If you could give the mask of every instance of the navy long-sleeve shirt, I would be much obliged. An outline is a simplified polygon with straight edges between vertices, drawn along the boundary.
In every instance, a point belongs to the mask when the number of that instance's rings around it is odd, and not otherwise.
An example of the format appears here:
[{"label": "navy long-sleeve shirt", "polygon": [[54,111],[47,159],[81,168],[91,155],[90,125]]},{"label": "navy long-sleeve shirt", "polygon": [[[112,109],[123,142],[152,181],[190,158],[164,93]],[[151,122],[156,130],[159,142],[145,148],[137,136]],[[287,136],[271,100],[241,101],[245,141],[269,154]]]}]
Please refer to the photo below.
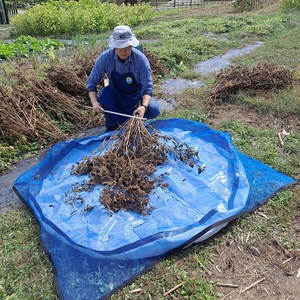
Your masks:
[{"label": "navy long-sleeve shirt", "polygon": [[131,53],[124,63],[119,60],[116,54],[114,49],[111,48],[100,54],[94,66],[86,83],[88,92],[97,92],[97,85],[103,78],[106,73],[110,83],[108,84],[113,84],[111,80],[111,72],[114,70],[120,74],[124,74],[130,71],[134,74],[134,76],[138,83],[142,83],[142,95],[148,95],[152,96],[153,92],[153,84],[152,80],[150,64],[148,60],[144,54],[140,51],[134,48],[133,47]]}]

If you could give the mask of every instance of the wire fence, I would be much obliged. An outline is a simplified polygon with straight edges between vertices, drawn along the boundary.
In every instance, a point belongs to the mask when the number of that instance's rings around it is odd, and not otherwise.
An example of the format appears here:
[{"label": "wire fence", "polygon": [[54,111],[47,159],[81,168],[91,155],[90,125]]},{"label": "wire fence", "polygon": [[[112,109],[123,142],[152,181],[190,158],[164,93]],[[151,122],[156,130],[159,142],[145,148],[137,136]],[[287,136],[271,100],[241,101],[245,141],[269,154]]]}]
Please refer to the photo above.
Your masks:
[{"label": "wire fence", "polygon": [[262,7],[264,3],[271,1],[269,0],[222,0],[218,1],[212,0],[176,0],[164,1],[154,0],[149,4],[152,6],[157,8],[157,10],[175,9],[175,8],[179,9],[190,8],[204,5],[209,3],[222,2],[228,2],[232,3],[234,11],[239,12],[254,10],[256,10]]},{"label": "wire fence", "polygon": [[8,12],[9,15],[13,15],[18,14],[18,9],[16,1],[15,3],[11,4],[6,4]]},{"label": "wire fence", "polygon": [[177,0],[163,1],[155,0],[150,3],[150,4],[155,7],[159,10],[181,8],[190,8],[204,5],[211,2],[227,2],[231,0],[217,1],[197,0]]}]

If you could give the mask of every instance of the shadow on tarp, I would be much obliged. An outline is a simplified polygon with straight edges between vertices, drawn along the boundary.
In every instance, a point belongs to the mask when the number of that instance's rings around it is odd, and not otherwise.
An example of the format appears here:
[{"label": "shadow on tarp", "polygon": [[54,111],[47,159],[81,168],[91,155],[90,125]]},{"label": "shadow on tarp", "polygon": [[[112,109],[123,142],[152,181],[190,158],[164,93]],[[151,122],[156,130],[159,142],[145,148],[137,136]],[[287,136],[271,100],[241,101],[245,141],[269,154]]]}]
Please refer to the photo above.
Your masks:
[{"label": "shadow on tarp", "polygon": [[[171,158],[167,163],[157,169],[157,175],[169,172],[163,180],[169,184],[167,189],[156,187],[149,196],[149,201],[155,208],[148,216],[141,216],[137,213],[120,211],[111,216],[98,201],[103,187],[83,195],[85,202],[72,205],[66,203],[65,198],[72,188],[73,184],[87,180],[85,176],[70,176],[71,166],[86,156],[95,155],[104,139],[109,137],[109,133],[56,144],[48,153],[43,161],[17,178],[13,189],[19,196],[33,211],[40,225],[41,242],[50,256],[56,271],[56,286],[60,298],[68,300],[78,299],[83,300],[104,299],[135,279],[163,258],[203,237],[208,238],[224,225],[231,221],[256,209],[281,190],[298,182],[294,179],[281,173],[258,161],[239,152],[233,145],[229,134],[210,129],[207,125],[197,122],[179,119],[152,121],[151,125],[165,134],[179,139],[199,151],[200,163],[206,165],[205,171],[200,174],[186,165]],[[94,206],[94,210],[84,213],[85,205]]]}]

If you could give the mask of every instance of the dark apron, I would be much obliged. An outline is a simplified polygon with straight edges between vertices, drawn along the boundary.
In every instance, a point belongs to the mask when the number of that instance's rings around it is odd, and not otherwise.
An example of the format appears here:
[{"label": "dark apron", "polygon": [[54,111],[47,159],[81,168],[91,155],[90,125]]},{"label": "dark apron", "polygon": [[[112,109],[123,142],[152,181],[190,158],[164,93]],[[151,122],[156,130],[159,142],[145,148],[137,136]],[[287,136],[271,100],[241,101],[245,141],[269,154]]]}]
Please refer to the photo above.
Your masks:
[{"label": "dark apron", "polygon": [[[109,85],[101,90],[98,101],[104,109],[112,111],[126,114],[133,115],[134,110],[137,108],[139,103],[142,99],[142,85],[137,82],[129,67],[129,73],[121,74],[115,71],[116,70],[112,71],[111,76],[112,85]],[[106,127],[114,127],[123,124],[128,118],[126,117],[105,113]]]}]

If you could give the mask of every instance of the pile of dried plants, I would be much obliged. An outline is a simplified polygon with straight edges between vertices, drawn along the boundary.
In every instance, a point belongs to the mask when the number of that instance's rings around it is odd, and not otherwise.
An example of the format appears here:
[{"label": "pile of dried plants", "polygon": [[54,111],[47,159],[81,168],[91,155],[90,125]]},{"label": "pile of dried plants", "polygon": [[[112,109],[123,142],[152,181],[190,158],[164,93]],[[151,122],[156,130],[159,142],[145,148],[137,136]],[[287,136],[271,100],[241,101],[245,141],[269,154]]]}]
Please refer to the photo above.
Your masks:
[{"label": "pile of dried plants", "polygon": [[[56,141],[65,138],[64,132],[89,128],[93,126],[99,126],[103,125],[103,118],[93,118],[90,111],[85,108],[91,105],[86,90],[86,80],[91,71],[96,59],[103,49],[98,47],[84,54],[78,52],[63,60],[55,59],[46,63],[44,69],[30,64],[30,62],[13,62],[10,66],[10,71],[6,70],[2,70],[2,84],[0,84],[0,140],[8,138],[27,140],[29,141],[46,140]],[[148,54],[150,56],[149,60],[153,68],[154,74],[159,74],[164,75],[167,71],[154,55]]]},{"label": "pile of dried plants", "polygon": [[164,187],[168,186],[162,182],[163,174],[156,178],[152,175],[156,170],[158,165],[162,165],[171,157],[187,164],[192,168],[196,167],[199,174],[203,171],[204,167],[196,163],[199,153],[192,148],[176,139],[162,134],[149,125],[145,126],[142,120],[131,118],[126,122],[108,139],[103,142],[101,149],[100,154],[93,157],[86,157],[80,162],[73,166],[71,174],[79,175],[88,174],[89,180],[85,185],[87,190],[91,189],[96,185],[103,184],[104,188],[100,201],[108,211],[115,212],[122,209],[127,210],[132,210],[145,215],[151,208],[148,202],[148,196],[152,189],[157,185]]},{"label": "pile of dried plants", "polygon": [[53,86],[57,87],[62,93],[76,97],[87,98],[87,94],[85,80],[79,77],[79,73],[80,69],[76,68],[72,65],[68,65],[62,62],[61,62],[48,66],[45,72],[46,72],[48,78]]},{"label": "pile of dried plants", "polygon": [[[46,68],[46,73],[47,77],[53,86],[57,87],[62,93],[76,97],[80,97],[87,100],[85,104],[90,105],[86,89],[86,81],[94,65],[95,61],[99,54],[99,48],[93,48],[88,52],[83,55],[76,52],[67,59],[61,60],[53,60],[50,64],[50,66]],[[101,46],[100,54],[103,50]]]},{"label": "pile of dried plants", "polygon": [[0,86],[0,132],[3,138],[7,137],[11,138],[30,140],[46,139],[57,140],[65,138],[62,128],[64,124],[78,128],[89,125],[93,120],[88,112],[82,110],[82,106],[77,98],[63,93],[53,86],[50,81],[37,73],[37,71],[28,65],[15,63],[4,81]]},{"label": "pile of dried plants", "polygon": [[293,75],[291,70],[283,69],[273,64],[265,62],[262,62],[251,68],[243,66],[233,66],[227,69],[223,69],[217,76],[214,84],[211,90],[211,98],[214,100],[224,100],[229,98],[236,94],[237,92],[242,91],[250,92],[254,94],[258,91],[283,88],[291,85],[293,80]]},{"label": "pile of dried plants", "polygon": [[155,80],[157,76],[164,76],[170,73],[169,69],[165,66],[163,62],[154,54],[148,50],[146,49],[144,49],[144,53],[147,58],[148,58],[151,68],[154,79]]}]

